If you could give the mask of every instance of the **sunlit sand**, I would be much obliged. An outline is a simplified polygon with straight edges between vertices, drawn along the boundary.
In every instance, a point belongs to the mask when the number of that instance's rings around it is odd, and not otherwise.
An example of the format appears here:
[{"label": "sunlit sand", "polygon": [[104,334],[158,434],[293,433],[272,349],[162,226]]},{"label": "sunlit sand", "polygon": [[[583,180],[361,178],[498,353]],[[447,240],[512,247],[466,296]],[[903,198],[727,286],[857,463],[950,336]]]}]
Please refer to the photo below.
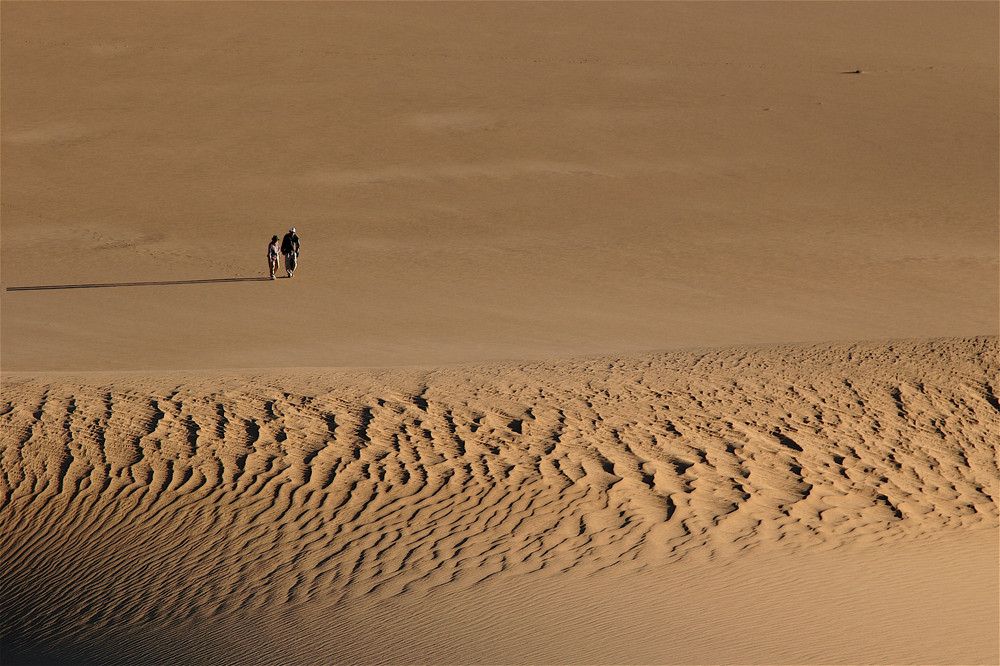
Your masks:
[{"label": "sunlit sand", "polygon": [[[509,2],[27,3],[2,2],[2,396],[0,400],[0,647],[3,663],[1000,663],[998,404],[998,6],[994,3]],[[295,226],[303,244],[295,279],[268,280],[267,241]]]}]

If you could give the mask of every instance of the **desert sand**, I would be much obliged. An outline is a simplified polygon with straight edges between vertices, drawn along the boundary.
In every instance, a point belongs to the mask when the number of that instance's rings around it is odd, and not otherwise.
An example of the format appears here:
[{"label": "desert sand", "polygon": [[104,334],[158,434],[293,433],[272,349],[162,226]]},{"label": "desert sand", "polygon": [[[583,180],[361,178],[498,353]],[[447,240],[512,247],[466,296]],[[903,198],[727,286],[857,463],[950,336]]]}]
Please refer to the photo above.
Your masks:
[{"label": "desert sand", "polygon": [[440,663],[993,663],[998,645],[997,533],[997,339],[669,353],[577,362],[473,365],[445,369],[194,375],[7,378],[3,401],[3,545],[5,644],[13,658],[79,659],[103,662]]},{"label": "desert sand", "polygon": [[[4,663],[957,663],[1000,664],[999,392],[998,4],[993,2],[131,2],[14,2],[0,1],[2,181],[0,295],[0,655]],[[301,266],[293,279],[266,279],[266,242],[294,225],[302,240]]]}]

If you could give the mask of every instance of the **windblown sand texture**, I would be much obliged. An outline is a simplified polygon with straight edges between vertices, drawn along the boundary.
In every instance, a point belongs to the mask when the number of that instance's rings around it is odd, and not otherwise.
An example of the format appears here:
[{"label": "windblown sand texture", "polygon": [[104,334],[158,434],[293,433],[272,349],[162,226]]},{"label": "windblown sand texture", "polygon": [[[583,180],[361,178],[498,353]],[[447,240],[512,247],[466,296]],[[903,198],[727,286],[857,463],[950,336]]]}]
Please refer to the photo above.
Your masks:
[{"label": "windblown sand texture", "polygon": [[[216,377],[182,376],[7,380],[2,407],[4,634],[11,655],[77,656],[123,663],[148,659],[337,662],[689,662],[989,662],[997,658],[998,398],[997,340],[993,339],[682,353],[546,364],[470,366],[439,370]],[[697,567],[677,589],[662,582],[674,564],[725,562],[757,553],[826,553],[823,586],[854,590],[835,617],[877,601],[889,606],[849,638],[821,634],[832,609],[817,605],[790,624],[768,610],[764,636],[702,640],[666,635],[656,623],[715,632],[705,615],[728,595],[707,595]],[[961,572],[942,598],[927,598],[922,580],[880,579],[858,592],[850,580],[876,555],[891,552],[893,568],[922,575]],[[786,562],[777,573],[758,567],[755,594],[785,604],[802,573]],[[539,614],[534,580],[571,595],[584,593],[592,606],[580,617],[574,601]],[[399,605],[402,625],[381,636],[367,625]],[[544,642],[505,622],[489,621],[513,609],[536,634],[545,621]],[[939,555],[945,547],[949,560],[912,564],[924,548]],[[618,618],[614,611],[634,595],[622,586],[638,587],[630,613]],[[659,603],[674,608],[661,618],[646,617]],[[646,586],[660,586],[662,597],[648,598]],[[907,614],[880,597],[891,593]],[[639,642],[623,647],[622,634]]]},{"label": "windblown sand texture", "polygon": [[[2,47],[2,327],[0,331],[0,658],[4,663],[198,664],[527,663],[1000,664],[1000,463],[998,224],[998,4],[994,2],[382,2],[2,2]],[[266,241],[294,224],[304,242],[295,279],[264,280]]]}]

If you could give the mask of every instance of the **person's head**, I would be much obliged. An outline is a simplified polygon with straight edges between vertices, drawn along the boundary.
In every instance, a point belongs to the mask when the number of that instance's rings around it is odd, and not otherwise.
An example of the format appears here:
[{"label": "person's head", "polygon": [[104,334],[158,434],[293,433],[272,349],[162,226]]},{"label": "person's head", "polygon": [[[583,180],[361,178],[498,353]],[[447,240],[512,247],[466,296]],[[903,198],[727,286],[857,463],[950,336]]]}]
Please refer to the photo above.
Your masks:
[{"label": "person's head", "polygon": [[294,234],[296,231],[295,227],[291,227],[289,230],[289,232]]},{"label": "person's head", "polygon": [[273,242],[278,240],[278,236],[276,235],[274,235],[271,240]]}]

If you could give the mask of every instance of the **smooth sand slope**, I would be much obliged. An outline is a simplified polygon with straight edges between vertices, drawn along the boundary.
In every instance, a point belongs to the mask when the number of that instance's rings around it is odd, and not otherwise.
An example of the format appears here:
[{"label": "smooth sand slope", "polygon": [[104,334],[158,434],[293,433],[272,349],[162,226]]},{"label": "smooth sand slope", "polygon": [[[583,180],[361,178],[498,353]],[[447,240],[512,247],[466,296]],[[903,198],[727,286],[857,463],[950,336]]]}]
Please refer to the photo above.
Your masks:
[{"label": "smooth sand slope", "polygon": [[[754,343],[991,335],[998,329],[998,5],[993,2],[762,2],[28,3],[2,2],[2,286],[171,283],[158,286],[3,292],[3,368],[12,371],[395,365],[531,359]],[[300,273],[291,281],[187,284],[190,280],[264,277],[266,242],[295,224],[304,242]]]},{"label": "smooth sand slope", "polygon": [[218,376],[178,375],[7,377],[2,406],[2,545],[4,644],[9,658],[208,662],[514,662],[995,663],[998,657],[998,368],[996,338],[887,344],[749,348],[527,365],[475,365],[448,369]]}]

